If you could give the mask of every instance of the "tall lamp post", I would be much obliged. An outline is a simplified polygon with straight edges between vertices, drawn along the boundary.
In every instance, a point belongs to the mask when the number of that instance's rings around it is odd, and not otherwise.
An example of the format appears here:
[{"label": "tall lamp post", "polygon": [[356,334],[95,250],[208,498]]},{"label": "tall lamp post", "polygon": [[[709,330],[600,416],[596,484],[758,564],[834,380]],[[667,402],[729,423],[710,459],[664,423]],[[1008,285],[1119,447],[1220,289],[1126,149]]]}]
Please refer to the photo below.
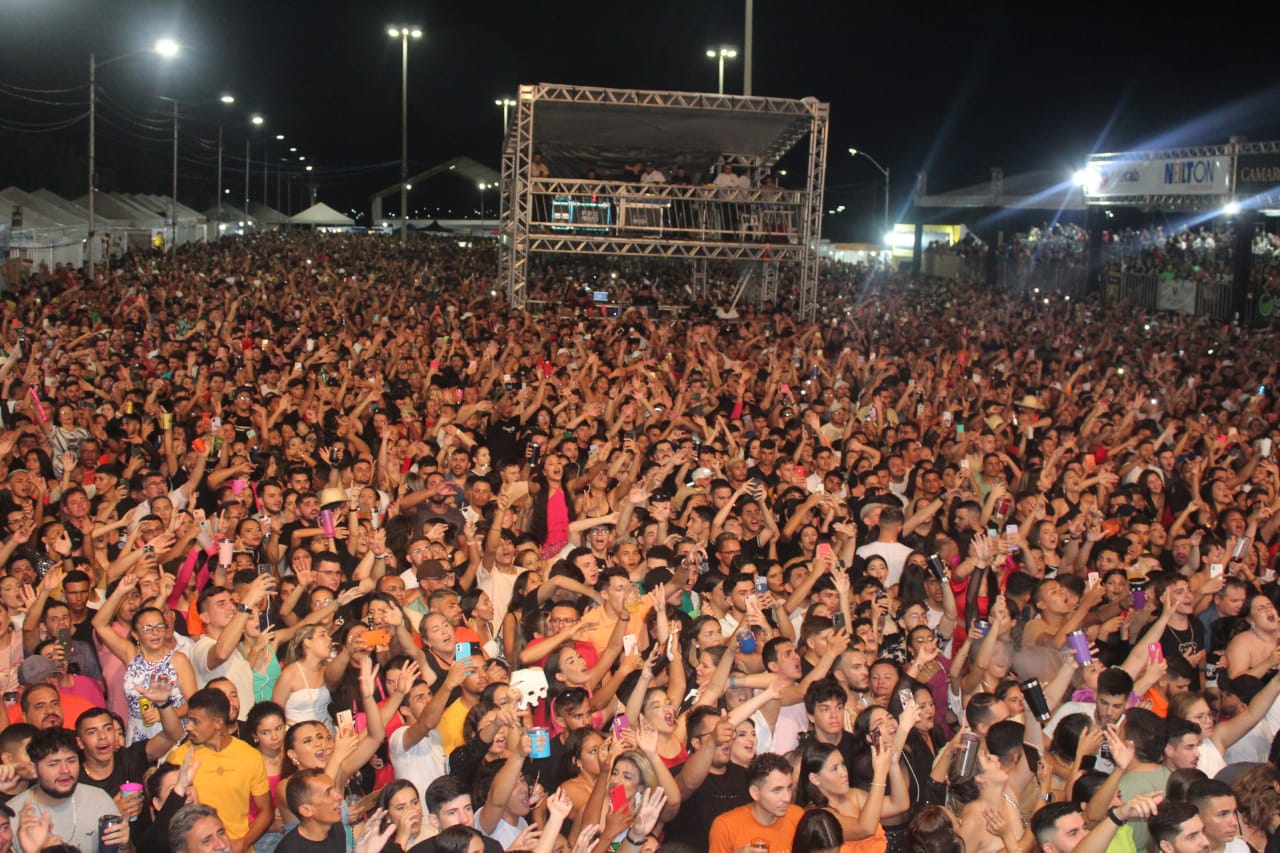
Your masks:
[{"label": "tall lamp post", "polygon": [[407,201],[408,183],[407,160],[408,147],[407,142],[407,88],[408,46],[410,38],[417,39],[422,38],[422,29],[417,26],[400,25],[388,27],[388,36],[401,39],[402,66],[401,133],[400,196],[401,219],[400,236],[400,247],[406,247],[407,240],[408,205]]},{"label": "tall lamp post", "polygon": [[249,219],[250,189],[251,159],[251,145],[252,129],[263,125],[265,121],[264,117],[258,114],[250,116],[250,128],[246,136],[245,167],[244,196],[244,211],[246,226]]},{"label": "tall lamp post", "polygon": [[736,59],[738,55],[737,48],[722,46],[717,49],[709,48],[705,51],[708,58],[718,60],[718,94],[724,94],[724,73],[725,63],[727,59]]},{"label": "tall lamp post", "polygon": [[848,148],[850,155],[856,157],[860,156],[865,158],[871,162],[883,175],[885,184],[884,193],[884,202],[883,227],[882,235],[887,235],[889,231],[890,170],[882,165],[873,157],[865,151],[854,148]]},{"label": "tall lamp post", "polygon": [[[220,121],[218,129],[218,145],[216,182],[217,212],[216,236],[220,238],[223,219],[222,213],[223,203],[223,190],[222,186],[223,172],[223,125]],[[228,93],[220,96],[219,100],[224,105],[231,105],[235,103],[235,97]]]},{"label": "tall lamp post", "polygon": [[508,131],[509,123],[509,110],[517,105],[517,101],[508,97],[495,99],[494,104],[502,108],[502,120],[503,134],[504,138]]},{"label": "tall lamp post", "polygon": [[[96,156],[96,72],[98,67],[112,64],[137,55],[146,51],[133,51],[98,63],[94,52],[89,55],[89,122],[88,159],[88,257],[87,262],[88,274],[91,279],[95,276],[95,234]],[[175,57],[180,51],[180,44],[171,38],[162,38],[156,42],[152,49],[158,55],[167,59]]]},{"label": "tall lamp post", "polygon": [[161,96],[157,96],[162,100],[170,102],[173,108],[172,115],[172,181],[170,207],[170,223],[171,233],[168,251],[176,251],[177,212],[177,201],[176,197],[178,176],[178,136],[179,126],[178,99]]},{"label": "tall lamp post", "polygon": [[480,201],[480,220],[483,221],[484,217],[484,194],[486,189],[495,188],[496,184],[482,182],[478,182],[477,186],[479,191]]}]

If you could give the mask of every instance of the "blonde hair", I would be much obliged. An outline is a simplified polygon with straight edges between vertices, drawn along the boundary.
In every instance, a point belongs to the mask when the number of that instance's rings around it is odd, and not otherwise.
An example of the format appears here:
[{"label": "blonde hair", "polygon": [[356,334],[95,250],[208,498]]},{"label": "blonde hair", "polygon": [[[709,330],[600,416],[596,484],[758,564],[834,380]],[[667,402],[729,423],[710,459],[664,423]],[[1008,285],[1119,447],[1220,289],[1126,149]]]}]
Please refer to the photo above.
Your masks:
[{"label": "blonde hair", "polygon": [[633,764],[639,772],[643,785],[643,789],[656,788],[659,784],[658,776],[650,760],[643,752],[636,750],[627,750],[616,757],[613,765],[625,760]]},{"label": "blonde hair", "polygon": [[303,645],[319,630],[326,626],[314,624],[301,626],[290,641],[286,651],[285,661],[286,665],[302,660],[305,654],[302,649]]}]

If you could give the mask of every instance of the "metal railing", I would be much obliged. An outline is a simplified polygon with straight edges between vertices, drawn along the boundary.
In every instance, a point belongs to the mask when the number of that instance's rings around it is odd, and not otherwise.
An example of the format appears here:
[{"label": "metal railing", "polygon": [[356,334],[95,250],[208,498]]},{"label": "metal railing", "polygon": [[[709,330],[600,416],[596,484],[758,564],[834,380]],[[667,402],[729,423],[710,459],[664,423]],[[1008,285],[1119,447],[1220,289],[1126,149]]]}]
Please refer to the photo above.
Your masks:
[{"label": "metal railing", "polygon": [[548,179],[531,179],[532,200],[529,230],[535,233],[560,233],[586,236],[627,237],[704,242],[765,242],[795,244],[800,242],[799,224],[802,220],[804,192],[771,187],[741,188],[663,184],[644,184],[610,181]]}]

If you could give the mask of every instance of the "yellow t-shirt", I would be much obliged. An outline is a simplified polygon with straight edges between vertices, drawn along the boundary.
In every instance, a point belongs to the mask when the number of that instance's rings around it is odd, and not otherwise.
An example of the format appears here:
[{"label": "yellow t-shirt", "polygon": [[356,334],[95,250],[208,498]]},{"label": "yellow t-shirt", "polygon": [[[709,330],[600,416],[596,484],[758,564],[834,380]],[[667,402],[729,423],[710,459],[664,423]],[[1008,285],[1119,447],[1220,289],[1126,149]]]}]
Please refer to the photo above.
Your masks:
[{"label": "yellow t-shirt", "polygon": [[465,720],[470,708],[464,705],[462,699],[457,699],[450,704],[443,713],[436,728],[440,735],[445,756],[449,756],[454,750],[464,744],[465,740],[463,732]]},{"label": "yellow t-shirt", "polygon": [[[243,838],[249,831],[249,803],[253,797],[269,794],[269,783],[264,761],[260,753],[247,743],[234,737],[229,746],[219,752],[204,746],[195,747],[194,759],[199,762],[193,781],[199,802],[215,809],[222,821],[230,839]],[[176,765],[182,762],[191,746],[184,743],[171,751],[166,760]]]}]

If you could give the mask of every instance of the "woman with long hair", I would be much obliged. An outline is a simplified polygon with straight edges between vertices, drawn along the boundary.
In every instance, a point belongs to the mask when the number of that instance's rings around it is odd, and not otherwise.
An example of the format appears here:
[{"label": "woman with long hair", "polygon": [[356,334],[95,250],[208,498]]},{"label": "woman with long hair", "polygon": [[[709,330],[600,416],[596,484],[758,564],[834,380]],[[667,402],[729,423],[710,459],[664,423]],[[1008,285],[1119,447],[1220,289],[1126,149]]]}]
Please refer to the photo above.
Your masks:
[{"label": "woman with long hair", "polygon": [[792,847],[792,853],[841,853],[844,842],[841,825],[832,812],[824,808],[815,808],[806,811],[797,825]]},{"label": "woman with long hair", "polygon": [[929,687],[909,678],[904,678],[898,685],[890,701],[888,710],[891,715],[900,715],[904,709],[900,697],[903,690],[909,690],[919,712],[915,725],[909,728],[903,747],[903,756],[909,766],[910,799],[912,803],[942,803],[945,799],[945,791],[942,797],[937,796],[936,786],[931,784],[930,775],[939,752],[946,746],[947,738],[936,721],[934,697]]},{"label": "woman with long hair", "polygon": [[[841,853],[883,853],[888,845],[885,832],[880,822],[887,801],[886,790],[891,767],[896,766],[893,747],[886,743],[872,747],[873,774],[866,792],[850,786],[850,772],[839,749],[832,745],[809,739],[803,747],[797,790],[797,802],[802,805],[826,809],[836,817],[841,827]],[[900,814],[910,808],[908,786],[899,765],[896,801],[892,805]]]},{"label": "woman with long hair", "polygon": [[480,637],[480,644],[486,657],[499,657],[501,650],[494,629],[493,622],[495,615],[493,602],[488,593],[478,587],[464,592],[460,600],[460,607],[468,627]]},{"label": "woman with long hair", "polygon": [[391,841],[383,849],[383,853],[404,853],[430,836],[430,830],[423,818],[422,799],[414,784],[406,779],[396,779],[381,789],[377,799],[377,808],[386,811],[386,820],[395,825],[395,833]]},{"label": "woman with long hair", "polygon": [[[278,808],[276,807],[277,785],[283,774],[285,756],[283,746],[286,724],[283,708],[272,702],[261,702],[254,705],[249,711],[242,729],[248,736],[249,743],[256,747],[263,759],[266,768],[272,804],[275,813],[271,826],[254,844],[256,853],[271,853],[283,838],[284,831]],[[257,815],[254,805],[250,802],[250,821]]]},{"label": "woman with long hair", "polygon": [[319,720],[332,727],[332,719],[329,715],[330,693],[325,683],[324,668],[332,656],[332,639],[327,628],[319,625],[304,625],[297,630],[286,651],[285,666],[275,684],[272,694],[272,701],[284,709],[286,722],[291,725],[306,720]]},{"label": "woman with long hair", "polygon": [[1255,727],[1280,697],[1280,672],[1268,681],[1243,710],[1230,719],[1216,720],[1213,712],[1208,703],[1198,691],[1189,691],[1175,695],[1169,700],[1168,717],[1182,719],[1200,726],[1202,737],[1197,767],[1212,778],[1228,765],[1225,758],[1227,750]]},{"label": "woman with long hair", "polygon": [[129,714],[126,724],[126,739],[129,744],[148,738],[160,732],[160,722],[148,726],[142,720],[142,703],[144,698],[138,688],[161,681],[171,684],[170,700],[177,706],[184,706],[187,697],[196,692],[197,684],[194,668],[185,654],[166,646],[168,626],[164,613],[156,607],[141,607],[132,615],[130,636],[124,638],[111,627],[112,620],[124,598],[138,588],[139,576],[131,572],[122,577],[108,600],[92,619],[94,631],[103,644],[121,661],[128,661],[125,671],[123,689],[128,702]]},{"label": "woman with long hair", "polygon": [[[583,814],[582,824],[593,823],[606,827],[617,826],[617,813],[612,808],[607,792],[616,787],[621,787],[623,799],[630,807],[631,812],[637,810],[646,791],[660,786],[668,797],[660,817],[661,823],[673,819],[679,810],[681,799],[678,786],[657,752],[657,739],[654,732],[637,732],[632,729],[625,729],[620,744],[624,751],[614,757],[608,773],[603,772],[598,776]],[[620,842],[627,827],[622,826],[610,837],[608,828],[603,841]],[[574,835],[581,829],[575,824]]]},{"label": "woman with long hair", "polygon": [[570,797],[573,804],[572,814],[577,815],[583,814],[595,785],[604,767],[609,766],[611,749],[616,740],[605,737],[594,729],[584,728],[569,733],[564,745],[557,777],[561,780],[559,788]]},{"label": "woman with long hair", "polygon": [[[323,769],[333,780],[336,788],[345,789],[349,780],[361,771],[378,750],[385,738],[385,726],[374,693],[378,670],[367,657],[360,664],[359,688],[364,707],[365,729],[359,733],[352,727],[339,727],[336,738],[324,722],[313,720],[293,724],[286,731],[284,742],[285,753],[289,761],[277,786],[277,802],[286,824],[297,822],[297,818],[288,812],[284,790],[290,775],[298,769]],[[397,690],[392,693],[390,705],[397,707],[404,701],[404,695],[397,684]]]}]

